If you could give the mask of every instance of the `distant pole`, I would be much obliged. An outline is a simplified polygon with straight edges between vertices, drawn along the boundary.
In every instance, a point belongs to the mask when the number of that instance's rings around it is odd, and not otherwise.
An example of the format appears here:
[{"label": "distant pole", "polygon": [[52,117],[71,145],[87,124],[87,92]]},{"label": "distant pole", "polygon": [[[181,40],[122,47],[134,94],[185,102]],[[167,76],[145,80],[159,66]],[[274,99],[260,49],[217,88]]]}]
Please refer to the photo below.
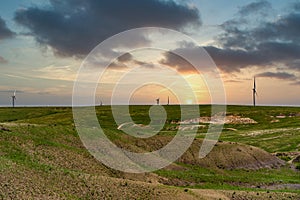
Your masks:
[{"label": "distant pole", "polygon": [[255,96],[255,92],[253,90],[253,106],[255,107],[256,106],[256,102],[254,101],[256,101]]},{"label": "distant pole", "polygon": [[14,108],[15,107],[16,95],[16,90],[15,90],[13,95],[12,98],[12,107]]},{"label": "distant pole", "polygon": [[256,104],[256,85],[255,78],[254,76],[253,89],[253,105],[255,108]]},{"label": "distant pole", "polygon": [[12,106],[14,109],[15,105],[15,96],[12,96]]},{"label": "distant pole", "polygon": [[168,98],[167,105],[169,105],[170,104],[169,95]]}]

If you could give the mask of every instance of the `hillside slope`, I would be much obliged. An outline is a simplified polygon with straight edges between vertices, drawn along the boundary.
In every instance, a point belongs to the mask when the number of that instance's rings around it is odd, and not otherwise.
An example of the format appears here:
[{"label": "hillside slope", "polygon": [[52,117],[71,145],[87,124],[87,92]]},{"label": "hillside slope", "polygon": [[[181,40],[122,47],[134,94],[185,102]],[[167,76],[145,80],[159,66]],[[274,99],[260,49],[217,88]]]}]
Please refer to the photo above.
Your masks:
[{"label": "hillside slope", "polygon": [[[259,146],[265,144],[267,135],[248,136],[246,128],[252,131],[261,130],[262,125],[260,119],[255,119],[259,123],[254,125],[230,125],[230,128],[243,129],[242,132],[236,131],[225,131],[221,136],[223,142],[218,142],[212,152],[204,159],[199,159],[198,155],[202,140],[203,133],[199,129],[199,135],[187,152],[173,164],[165,168],[152,173],[140,174],[130,174],[117,171],[110,168],[95,160],[83,146],[76,132],[72,119],[72,113],[70,108],[18,108],[13,110],[6,108],[1,108],[0,115],[0,199],[159,199],[266,199],[299,199],[300,173],[284,161],[268,152],[257,147],[248,145],[248,141]],[[103,119],[107,118],[105,129],[109,131],[109,137],[120,147],[139,152],[150,151],[160,148],[170,141],[175,133],[171,131],[167,131],[148,139],[135,139],[114,130],[115,125],[110,121],[109,107],[104,107],[99,110]],[[290,144],[297,143],[299,137],[298,132],[293,132],[289,138]],[[294,118],[288,118],[285,123],[298,127]],[[239,115],[254,117],[252,112],[242,110]],[[276,143],[267,143],[275,150],[281,147]],[[143,116],[147,109],[143,107],[136,107]],[[275,137],[273,131],[270,135],[270,141]],[[294,151],[297,146],[293,145],[289,148]],[[284,126],[280,122],[272,126]],[[169,117],[175,117],[175,113]],[[264,136],[264,140],[259,139]]]}]

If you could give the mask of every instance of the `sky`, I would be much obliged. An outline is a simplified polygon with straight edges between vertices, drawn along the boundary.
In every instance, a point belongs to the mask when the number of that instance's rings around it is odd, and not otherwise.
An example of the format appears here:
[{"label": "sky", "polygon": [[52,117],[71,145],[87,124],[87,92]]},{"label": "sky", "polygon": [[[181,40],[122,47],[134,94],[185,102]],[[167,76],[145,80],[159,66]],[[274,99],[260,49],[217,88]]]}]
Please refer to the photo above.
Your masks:
[{"label": "sky", "polygon": [[[11,106],[11,97],[16,89],[16,102],[17,106],[52,105],[72,105],[74,83],[80,77],[79,70],[85,67],[81,72],[86,88],[96,84],[95,97],[95,104],[155,104],[158,97],[162,105],[167,103],[168,95],[171,104],[194,104],[225,103],[218,95],[223,92],[215,86],[221,79],[227,104],[251,105],[252,99],[253,77],[256,77],[257,105],[300,105],[300,0],[271,1],[263,0],[211,0],[126,0],[63,0],[11,0],[2,2],[0,10],[0,106]],[[132,31],[124,40],[118,40],[124,32],[137,28],[141,31]],[[142,27],[158,27],[155,32]],[[166,34],[165,29],[176,31],[170,35]],[[111,41],[109,45],[103,47],[103,41]],[[190,60],[194,60],[197,66],[192,65]],[[182,57],[178,54],[187,55],[188,59]],[[195,97],[191,97],[191,90]]]}]

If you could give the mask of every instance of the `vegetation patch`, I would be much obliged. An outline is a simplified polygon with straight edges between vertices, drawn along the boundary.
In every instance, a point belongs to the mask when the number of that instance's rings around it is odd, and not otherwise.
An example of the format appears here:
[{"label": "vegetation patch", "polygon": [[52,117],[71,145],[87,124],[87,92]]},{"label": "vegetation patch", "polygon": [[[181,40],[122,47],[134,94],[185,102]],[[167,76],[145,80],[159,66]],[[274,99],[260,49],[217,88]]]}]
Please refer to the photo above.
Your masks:
[{"label": "vegetation patch", "polygon": [[[192,124],[186,124],[197,131],[197,136],[190,148],[174,163],[153,173],[135,174],[126,173],[114,170],[94,159],[85,148],[80,140],[73,122],[71,108],[0,108],[0,199],[7,199],[173,199],[299,199],[300,169],[299,157],[300,139],[300,127],[299,108],[287,107],[266,107],[228,106],[227,116],[238,120],[251,119],[258,123],[226,123],[219,140],[211,152],[204,159],[199,159],[198,155],[203,139],[206,135],[208,124],[199,121]],[[180,119],[180,106],[165,106],[167,117],[164,127],[158,134],[149,138],[136,138],[124,133],[114,121],[110,106],[96,107],[97,116],[100,124],[108,138],[119,147],[135,152],[150,152],[161,148],[173,139],[178,129],[178,122],[190,119]],[[130,113],[134,122],[143,128],[150,124],[149,113],[150,106],[130,106]],[[200,105],[201,118],[210,119],[210,105]],[[275,118],[283,115],[287,117],[281,118]]]}]

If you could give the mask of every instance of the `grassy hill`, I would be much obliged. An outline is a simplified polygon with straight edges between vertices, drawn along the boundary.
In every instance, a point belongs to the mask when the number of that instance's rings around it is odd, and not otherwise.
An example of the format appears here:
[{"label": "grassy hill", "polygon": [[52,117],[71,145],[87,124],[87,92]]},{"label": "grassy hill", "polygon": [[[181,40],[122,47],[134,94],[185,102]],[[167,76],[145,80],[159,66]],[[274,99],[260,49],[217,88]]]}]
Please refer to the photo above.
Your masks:
[{"label": "grassy hill", "polygon": [[[300,108],[294,107],[267,107],[227,106],[227,116],[234,118],[249,118],[258,123],[238,123],[234,122],[226,124],[217,144],[211,153],[204,160],[197,157],[199,149],[207,131],[207,123],[200,123],[196,138],[186,153],[174,163],[167,167],[152,173],[138,174],[131,174],[117,171],[107,167],[95,159],[89,153],[83,146],[75,129],[71,108],[64,107],[34,108],[0,108],[0,199],[109,199],[246,199],[300,199],[300,189]],[[159,134],[147,139],[138,139],[122,133],[118,128],[113,119],[110,106],[104,106],[96,108],[98,118],[108,137],[118,146],[133,151],[152,151],[160,148],[169,142],[175,135],[180,121],[180,106],[165,106],[167,113],[167,122]],[[150,106],[130,106],[131,116],[136,123],[147,125],[150,121],[148,114]],[[210,117],[210,106],[200,105],[201,118]]]}]

